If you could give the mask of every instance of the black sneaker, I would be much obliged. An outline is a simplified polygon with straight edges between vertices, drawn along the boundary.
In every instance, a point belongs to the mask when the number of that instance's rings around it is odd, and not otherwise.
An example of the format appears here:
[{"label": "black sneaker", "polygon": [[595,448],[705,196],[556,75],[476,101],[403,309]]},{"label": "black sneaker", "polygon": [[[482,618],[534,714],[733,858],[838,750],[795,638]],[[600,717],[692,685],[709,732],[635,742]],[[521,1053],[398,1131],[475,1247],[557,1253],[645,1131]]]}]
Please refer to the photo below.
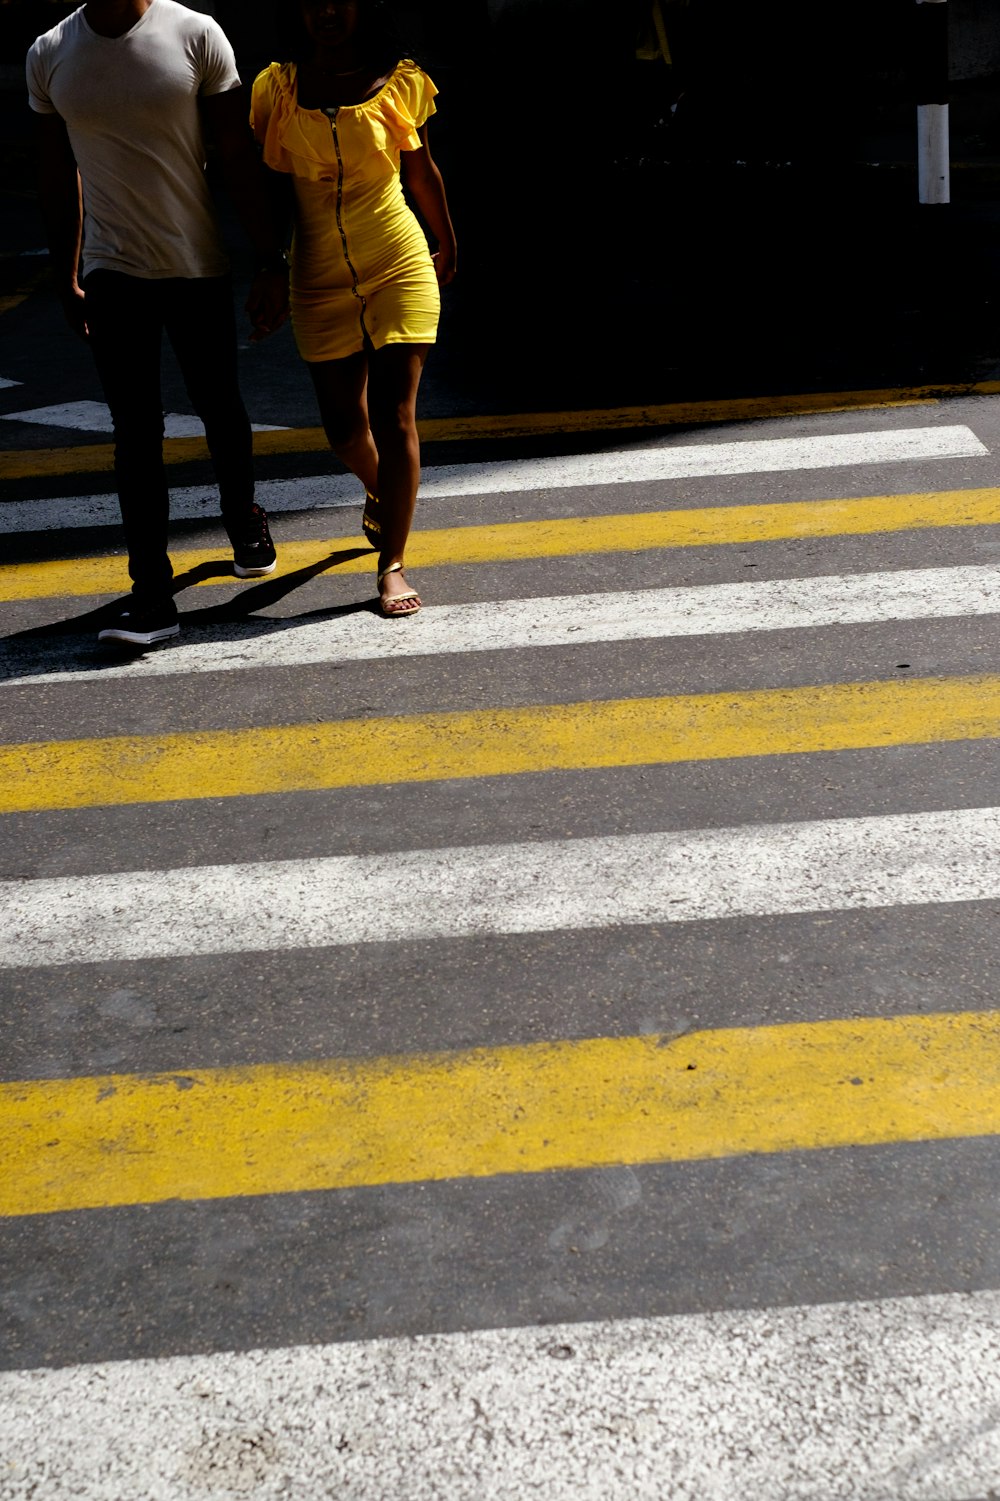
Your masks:
[{"label": "black sneaker", "polygon": [[176,608],[172,600],[161,604],[146,605],[133,601],[123,608],[114,622],[99,631],[98,642],[114,642],[137,646],[147,646],[177,636],[180,630]]},{"label": "black sneaker", "polygon": [[259,505],[254,504],[245,522],[241,523],[237,529],[227,527],[234,554],[234,572],[238,578],[251,578],[271,574],[276,568],[276,552],[269,531],[266,512]]}]

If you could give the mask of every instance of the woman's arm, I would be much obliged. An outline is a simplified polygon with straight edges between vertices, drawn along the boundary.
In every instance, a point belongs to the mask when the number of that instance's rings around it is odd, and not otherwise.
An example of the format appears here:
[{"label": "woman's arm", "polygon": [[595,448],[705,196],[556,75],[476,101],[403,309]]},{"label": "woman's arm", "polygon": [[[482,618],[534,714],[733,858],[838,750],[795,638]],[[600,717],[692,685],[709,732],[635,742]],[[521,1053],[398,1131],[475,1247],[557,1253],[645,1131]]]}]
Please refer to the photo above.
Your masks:
[{"label": "woman's arm", "polygon": [[443,179],[437,165],[431,156],[426,123],[418,132],[422,143],[421,149],[401,152],[401,170],[404,187],[413,200],[437,244],[437,250],[433,257],[438,283],[445,286],[454,278],[456,271],[456,243],[454,230],[448,209]]}]

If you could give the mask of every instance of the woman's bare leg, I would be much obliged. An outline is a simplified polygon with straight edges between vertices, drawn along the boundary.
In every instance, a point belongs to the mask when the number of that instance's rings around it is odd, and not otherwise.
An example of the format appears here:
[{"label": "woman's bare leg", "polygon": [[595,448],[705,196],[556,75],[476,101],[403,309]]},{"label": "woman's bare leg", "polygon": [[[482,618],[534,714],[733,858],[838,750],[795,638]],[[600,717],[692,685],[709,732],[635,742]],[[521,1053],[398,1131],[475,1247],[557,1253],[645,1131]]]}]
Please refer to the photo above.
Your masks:
[{"label": "woman's bare leg", "polygon": [[327,438],[334,453],[359,479],[369,492],[376,493],[379,459],[369,422],[366,389],[368,381],[368,356],[364,351],[343,358],[322,362],[308,362],[308,368],[314,384],[322,422]]},{"label": "woman's bare leg", "polygon": [[[416,423],[417,392],[429,345],[391,344],[368,354],[369,372],[367,399],[371,430],[377,452],[377,478],[373,488],[378,497],[383,542],[378,567],[381,574],[394,563],[401,563],[413,518],[420,475],[419,441]],[[380,594],[384,604],[410,589],[401,570],[384,575]],[[419,607],[419,600],[401,603],[396,613],[409,613]]]}]

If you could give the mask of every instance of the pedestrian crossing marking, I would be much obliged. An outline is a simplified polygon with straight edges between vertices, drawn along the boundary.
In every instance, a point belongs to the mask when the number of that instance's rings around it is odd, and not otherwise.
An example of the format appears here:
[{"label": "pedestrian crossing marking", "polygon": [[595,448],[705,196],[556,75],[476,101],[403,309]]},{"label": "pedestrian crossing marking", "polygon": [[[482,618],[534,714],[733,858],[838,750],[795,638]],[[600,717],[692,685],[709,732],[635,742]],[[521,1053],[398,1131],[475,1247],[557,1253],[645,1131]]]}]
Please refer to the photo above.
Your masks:
[{"label": "pedestrian crossing marking", "polygon": [[0,968],[89,964],[211,954],[262,952],[563,931],[992,900],[1000,899],[1000,808],[990,807],[628,835],[394,851],[387,853],[139,870],[0,882]]},{"label": "pedestrian crossing marking", "polygon": [[11,1083],[0,1086],[0,1132],[8,1143],[0,1215],[19,1216],[173,1200],[199,1200],[658,1162],[669,1162],[1000,1134],[1000,1011],[811,1022],[707,1031],[687,1035],[602,1038],[361,1061],[343,1060]]},{"label": "pedestrian crossing marking", "polygon": [[[943,387],[938,386],[742,398],[728,400],[647,405],[636,407],[516,414],[479,414],[419,420],[418,429],[422,443],[525,437],[707,424],[817,414],[941,405],[942,395],[991,395],[1000,390],[998,381]],[[0,480],[112,471],[114,445],[88,445],[84,447],[0,452]],[[321,427],[268,431],[255,438],[254,449],[258,457],[328,451],[329,440]],[[204,438],[166,440],[163,455],[168,465],[209,458]]]},{"label": "pedestrian crossing marking", "polygon": [[[0,1084],[0,1135],[18,1142],[0,1211],[18,1217],[110,1207],[587,1169],[1000,1136],[1000,1011],[736,1028],[685,1036],[589,1038],[407,1057],[352,1058]],[[948,903],[1000,901],[1000,808],[980,808],[672,833],[127,872],[0,883],[0,967],[103,964],[221,952],[249,959],[255,951],[654,925],[707,920],[881,908]],[[1000,677],[979,675],[560,705],[175,735],[46,742],[0,748],[0,790],[20,780],[53,800],[22,805],[27,811],[374,785],[364,771],[373,758],[393,766],[393,783],[969,740],[1000,735]],[[567,612],[631,599],[634,611],[675,610],[665,634],[773,629],[808,623],[850,621],[891,618],[909,589],[913,616],[996,614],[996,568],[927,570],[718,587],[427,609],[408,634],[389,635],[369,613],[344,614],[334,623],[352,644],[345,657],[419,653],[437,629],[442,653],[473,649],[461,626],[478,610],[489,650],[510,649],[496,625],[501,608],[521,608],[522,647],[539,643],[528,613],[543,604]],[[602,553],[619,553],[998,523],[1000,490],[961,490],[926,495],[730,507],[414,533],[407,561],[416,568]],[[10,600],[117,593],[126,588],[123,558],[23,565],[7,574],[50,583]],[[373,573],[374,555],[343,540],[282,544],[281,571]],[[186,644],[98,675],[195,671]],[[230,584],[228,554],[199,549],[173,555],[206,575],[179,584]],[[273,606],[272,581],[241,592],[248,609]],[[262,781],[241,784],[237,757],[263,760]],[[290,642],[306,633],[285,619],[265,623]],[[51,589],[60,569],[84,586]],[[989,474],[979,459],[949,477]]]},{"label": "pedestrian crossing marking", "polygon": [[[579,555],[759,543],[942,528],[1000,524],[1000,488],[985,488],[811,501],[722,506],[415,530],[407,544],[407,563],[411,569],[524,561]],[[125,558],[104,555],[8,565],[0,574],[0,601],[120,594],[128,585]],[[278,578],[335,569],[338,574],[372,574],[377,556],[364,543],[349,537],[304,541],[283,541],[278,537]],[[178,550],[171,552],[178,584],[216,585],[233,582],[231,559],[222,547]]]},{"label": "pedestrian crossing marking", "polygon": [[967,677],[915,678],[797,687],[396,716],[236,729],[0,745],[0,813],[209,799],[455,779],[838,751],[1000,737],[1000,676]]},{"label": "pedestrian crossing marking", "polygon": [[[534,1315],[528,1294],[514,1306],[520,1327],[455,1329],[454,1298],[441,1296],[439,1320],[450,1332],[370,1337],[385,1309],[360,1308],[355,1284],[332,1248],[324,1272],[355,1316],[343,1339],[325,1344],[330,1324],[298,1322],[292,1347],[231,1349],[229,1282],[214,1291],[219,1311],[193,1353],[111,1360],[0,1374],[8,1501],[119,1501],[123,1498],[217,1501],[240,1495],[357,1501],[388,1497],[445,1501],[734,1501],[948,1501],[995,1496],[1000,1454],[996,1415],[1000,1402],[1000,1294],[990,1289],[843,1302],[861,1257],[850,1241],[831,1291],[837,1302],[741,1308],[729,1281],[705,1312],[595,1319],[593,1304],[555,1305],[556,1317]],[[724,1224],[742,1262],[751,1257],[743,1212],[722,1203],[707,1242],[706,1267],[723,1252],[715,1226]],[[614,1308],[644,1306],[617,1269],[614,1245],[606,1250]],[[197,1272],[181,1267],[186,1303],[207,1278],[201,1268],[219,1240],[199,1241]],[[297,1265],[274,1272],[306,1301],[317,1292]],[[140,1232],[108,1225],[110,1245],[139,1242]],[[124,1298],[109,1274],[105,1299],[118,1314]],[[411,1251],[423,1283],[427,1253],[423,1239]],[[268,1267],[236,1243],[264,1286]],[[676,1218],[691,1219],[699,1206],[681,1198]],[[429,1232],[427,1209],[403,1224]],[[781,1281],[770,1243],[766,1255],[773,1286]],[[670,1291],[683,1279],[670,1264],[663,1278]],[[518,1292],[530,1276],[517,1265],[512,1280]],[[663,1266],[662,1245],[652,1242],[650,1263]],[[538,1254],[525,1232],[525,1264]]]},{"label": "pedestrian crossing marking", "polygon": [[499,600],[449,606],[426,606],[406,631],[389,631],[374,609],[363,609],[313,618],[249,616],[241,620],[185,618],[183,636],[166,650],[97,661],[91,639],[72,647],[44,636],[0,642],[0,687],[5,687],[270,668],[519,650],[768,631],[817,629],[824,626],[983,616],[1000,614],[1000,565],[975,565],[841,575],[793,577],[754,582]]},{"label": "pedestrian crossing marking", "polygon": [[[495,497],[545,490],[645,484],[681,479],[826,469],[839,466],[874,467],[931,459],[988,458],[988,449],[966,425],[931,427],[677,445],[638,445],[622,450],[520,458],[424,467],[419,491],[424,502],[450,498]],[[120,508],[111,494],[14,501],[0,507],[0,532],[120,524]],[[292,481],[262,480],[256,498],[272,512],[313,511],[359,503],[358,484],[350,474],[326,474]],[[172,518],[202,520],[218,511],[214,489],[198,485],[177,489],[171,496]]]},{"label": "pedestrian crossing marking", "polygon": [[[113,432],[113,420],[106,403],[89,400],[78,401],[8,412],[0,412],[0,420],[96,432]],[[168,438],[204,435],[204,424],[196,415],[167,412],[163,414],[164,432]],[[270,425],[252,424],[252,431],[285,431]]]}]

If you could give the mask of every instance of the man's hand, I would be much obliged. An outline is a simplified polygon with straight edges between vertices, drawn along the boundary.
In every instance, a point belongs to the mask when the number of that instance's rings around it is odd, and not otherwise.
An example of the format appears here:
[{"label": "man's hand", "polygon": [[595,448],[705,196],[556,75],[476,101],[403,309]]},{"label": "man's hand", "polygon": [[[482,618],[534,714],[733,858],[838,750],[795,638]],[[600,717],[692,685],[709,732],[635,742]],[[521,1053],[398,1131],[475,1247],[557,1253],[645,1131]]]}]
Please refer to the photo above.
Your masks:
[{"label": "man's hand", "polygon": [[86,300],[84,291],[75,283],[73,286],[60,292],[60,299],[66,319],[71,329],[77,336],[86,341],[89,337],[89,331],[86,320]]},{"label": "man's hand", "polygon": [[248,110],[244,90],[237,88],[201,99],[202,116],[217,150],[219,163],[231,201],[261,262],[245,305],[253,327],[251,342],[259,342],[277,330],[288,319],[288,294],[287,265],[280,265],[283,221],[272,199],[267,171],[262,164],[248,122]]},{"label": "man's hand", "polygon": [[78,282],[83,216],[81,183],[65,124],[58,114],[37,116],[39,155],[39,205],[46,228],[50,254],[51,277],[69,325],[77,335],[85,340],[88,336],[84,307],[85,296]]},{"label": "man's hand", "polygon": [[289,315],[288,280],[287,270],[279,268],[259,270],[252,283],[246,304],[246,311],[254,328],[250,336],[250,343],[258,343],[273,333],[285,323]]}]

